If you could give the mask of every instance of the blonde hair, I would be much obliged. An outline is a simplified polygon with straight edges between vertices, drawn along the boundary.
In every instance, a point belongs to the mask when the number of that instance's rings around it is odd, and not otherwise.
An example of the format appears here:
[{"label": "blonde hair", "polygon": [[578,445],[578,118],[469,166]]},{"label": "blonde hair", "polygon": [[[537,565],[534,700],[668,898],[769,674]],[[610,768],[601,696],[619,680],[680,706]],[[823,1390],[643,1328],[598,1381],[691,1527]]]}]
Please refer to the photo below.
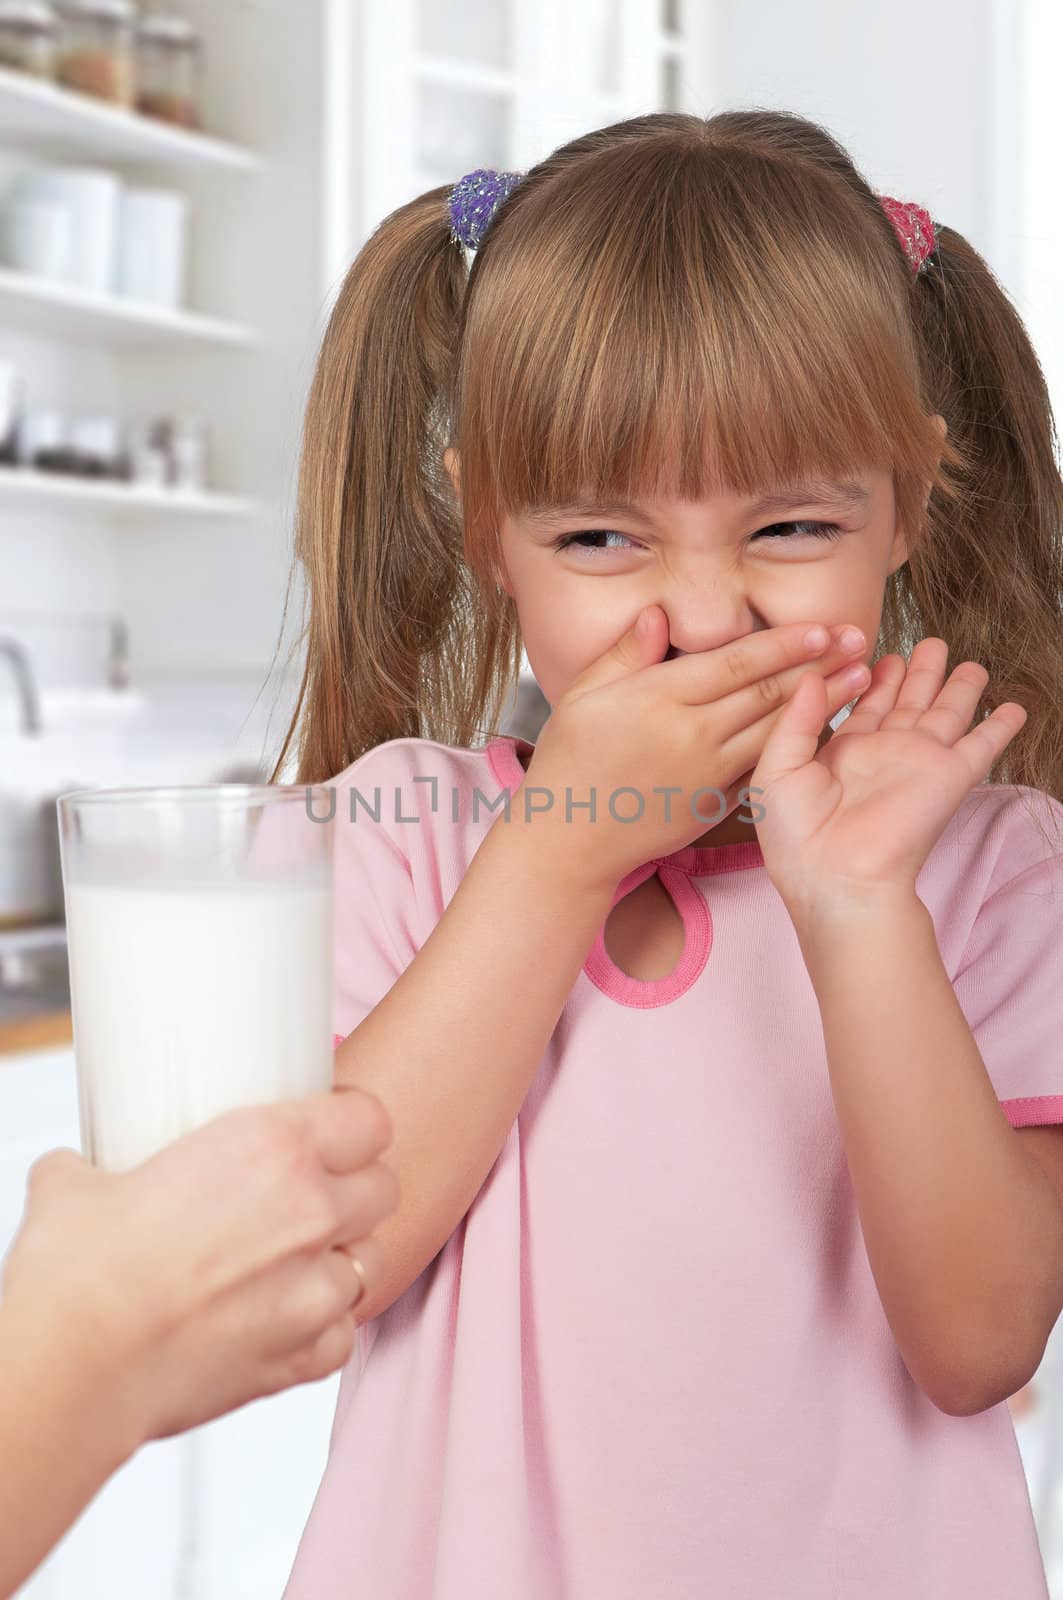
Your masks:
[{"label": "blonde hair", "polygon": [[[301,458],[295,556],[307,575],[306,659],[297,703],[271,782],[298,734],[297,783],[328,781],[373,745],[411,735],[467,748],[492,732],[519,676],[521,645],[514,601],[497,585],[500,514],[580,496],[702,498],[721,489],[751,495],[787,479],[890,470],[910,559],[887,580],[875,659],[935,635],[949,643],[949,667],[975,659],[990,673],[975,720],[1010,699],[1029,713],[986,781],[1030,786],[1063,800],[1063,650],[1063,494],[1046,383],[1020,318],[980,254],[950,226],[938,226],[936,254],[917,279],[874,192],[827,129],[795,114],[755,109],[700,116],[665,112],[635,117],[569,142],[530,169],[498,208],[471,265],[450,235],[447,185],[403,204],[377,227],[349,268],[325,334],[309,397]],[[460,503],[442,460],[448,445],[460,454]],[[943,445],[933,413],[948,423]]]}]

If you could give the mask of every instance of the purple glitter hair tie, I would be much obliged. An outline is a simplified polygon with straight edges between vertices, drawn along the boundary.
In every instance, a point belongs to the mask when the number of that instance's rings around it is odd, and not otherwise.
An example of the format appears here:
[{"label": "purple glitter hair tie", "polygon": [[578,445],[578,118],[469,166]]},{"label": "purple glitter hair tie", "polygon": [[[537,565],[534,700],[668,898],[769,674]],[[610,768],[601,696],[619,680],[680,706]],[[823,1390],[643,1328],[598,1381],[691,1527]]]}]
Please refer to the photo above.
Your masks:
[{"label": "purple glitter hair tie", "polygon": [[522,172],[493,170],[480,168],[468,173],[455,184],[449,195],[449,211],[451,222],[451,240],[475,252],[490,224],[496,207],[512,190],[524,175]]}]

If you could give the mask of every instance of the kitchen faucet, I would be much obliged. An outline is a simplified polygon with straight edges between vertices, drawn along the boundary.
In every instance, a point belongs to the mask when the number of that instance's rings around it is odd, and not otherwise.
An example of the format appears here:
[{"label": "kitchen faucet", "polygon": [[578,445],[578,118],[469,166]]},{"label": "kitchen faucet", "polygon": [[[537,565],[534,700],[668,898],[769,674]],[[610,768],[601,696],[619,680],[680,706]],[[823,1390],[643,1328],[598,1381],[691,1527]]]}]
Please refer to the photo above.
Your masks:
[{"label": "kitchen faucet", "polygon": [[10,662],[20,706],[21,716],[21,731],[28,735],[39,735],[42,730],[39,695],[29,656],[24,646],[12,636],[0,635],[0,656],[5,656]]}]

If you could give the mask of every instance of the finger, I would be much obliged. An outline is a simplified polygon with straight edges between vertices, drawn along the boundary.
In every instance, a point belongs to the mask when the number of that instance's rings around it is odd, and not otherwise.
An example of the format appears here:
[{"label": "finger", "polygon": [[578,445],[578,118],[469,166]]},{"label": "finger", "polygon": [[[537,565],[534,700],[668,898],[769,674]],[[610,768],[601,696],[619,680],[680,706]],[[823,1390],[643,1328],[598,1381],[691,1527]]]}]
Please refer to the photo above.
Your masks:
[{"label": "finger", "polygon": [[355,1310],[358,1303],[365,1299],[369,1286],[368,1270],[359,1244],[357,1248],[338,1245],[322,1252],[317,1268],[329,1283],[333,1298],[322,1314],[319,1328],[330,1325],[347,1312]]},{"label": "finger", "polygon": [[[273,1357],[283,1357],[311,1342],[327,1327],[365,1302],[372,1286],[381,1282],[381,1263],[367,1239],[347,1248],[332,1246],[290,1258],[230,1300],[231,1315],[239,1314],[250,1328],[257,1328],[264,1352]],[[360,1273],[352,1264],[352,1252],[362,1265]]]},{"label": "finger", "polygon": [[954,745],[954,751],[961,752],[966,760],[972,786],[983,781],[1007,746],[1027,721],[1027,711],[1017,703],[1007,702],[995,710]]},{"label": "finger", "polygon": [[[789,701],[785,700],[781,706],[775,706],[756,721],[742,728],[721,743],[720,750],[728,765],[739,765],[741,770],[754,766],[759,762],[767,740]],[[843,668],[823,679],[827,702],[826,721],[831,718],[854,698],[868,678],[867,666],[861,664]],[[802,670],[816,671],[816,665],[811,665]],[[861,677],[855,681],[853,676],[862,672]]]},{"label": "finger", "polygon": [[[332,1252],[346,1268],[348,1274],[349,1294],[348,1305],[361,1317],[368,1296],[377,1290],[385,1278],[391,1255],[390,1246],[376,1234],[346,1242],[334,1248]],[[351,1264],[352,1255],[361,1263],[361,1275]],[[366,1288],[364,1296],[358,1292],[363,1275],[365,1280]]]},{"label": "finger", "polygon": [[791,772],[809,763],[815,754],[820,734],[829,714],[828,702],[822,680],[812,668],[804,672],[794,694],[787,702],[768,736],[757,770],[758,783],[770,789],[771,785]]},{"label": "finger", "polygon": [[346,1366],[354,1351],[357,1333],[357,1323],[353,1314],[348,1312],[319,1333],[317,1337],[291,1356],[277,1384],[277,1388],[286,1388],[296,1384],[316,1382]]},{"label": "finger", "polygon": [[870,681],[853,710],[846,718],[839,733],[864,733],[876,731],[884,718],[895,706],[897,693],[904,680],[907,664],[905,658],[898,654],[891,654],[879,659],[870,670]]},{"label": "finger", "polygon": [[74,1171],[83,1171],[91,1165],[81,1153],[72,1147],[58,1147],[45,1153],[37,1158],[30,1170],[40,1177],[48,1177]]},{"label": "finger", "polygon": [[[748,688],[724,697],[713,706],[713,716],[718,738],[722,722],[725,737],[757,721],[767,709],[776,713],[793,695],[802,675],[812,669],[825,681],[839,673],[855,672],[867,667],[860,652],[846,652],[833,644],[821,659],[806,661],[790,667],[776,675],[769,675]],[[844,704],[868,682],[866,670],[861,677],[847,681],[848,693],[840,703]]]},{"label": "finger", "polygon": [[[245,1276],[231,1286],[223,1304],[219,1296],[215,1330],[229,1328],[234,1341],[244,1337],[258,1353],[270,1360],[282,1360],[317,1337],[322,1330],[337,1319],[369,1303],[368,1296],[383,1283],[390,1251],[372,1236],[342,1245],[330,1244],[304,1249],[268,1265],[250,1279]],[[361,1273],[352,1264],[352,1253],[361,1263]]]},{"label": "finger", "polygon": [[35,1160],[27,1175],[27,1188],[29,1193],[36,1193],[55,1184],[65,1184],[76,1176],[82,1176],[99,1171],[81,1153],[70,1147],[61,1147],[46,1153]]},{"label": "finger", "polygon": [[330,1247],[315,1253],[311,1258],[293,1261],[290,1268],[277,1283],[281,1309],[274,1325],[279,1331],[283,1328],[283,1341],[279,1348],[296,1349],[315,1339],[321,1331],[352,1310],[357,1299],[365,1296],[348,1254],[338,1248]]},{"label": "finger", "polygon": [[[263,1386],[268,1393],[324,1374],[315,1365],[314,1352],[324,1344],[332,1349],[345,1344],[348,1354],[353,1347],[358,1323],[352,1303],[356,1289],[364,1300],[364,1293],[347,1257],[334,1248],[316,1260],[310,1270],[304,1262],[300,1275],[280,1287],[276,1300],[276,1315],[272,1321],[263,1320],[263,1307],[256,1308],[260,1326],[272,1336],[258,1347],[269,1363],[270,1377]],[[342,1364],[343,1352],[338,1350],[335,1364]]]},{"label": "finger", "polygon": [[947,667],[948,647],[941,638],[927,638],[917,642],[906,663],[906,676],[898,691],[896,703],[882,723],[885,728],[913,728],[933,703],[941,689]]},{"label": "finger", "polygon": [[666,612],[659,604],[651,604],[641,610],[621,637],[601,656],[587,667],[567,689],[566,695],[574,698],[659,662],[662,654],[667,649],[669,628]]},{"label": "finger", "polygon": [[918,718],[918,727],[935,735],[944,745],[953,746],[969,727],[980,699],[989,680],[989,673],[977,663],[967,661],[955,669],[938,695],[932,706]]},{"label": "finger", "polygon": [[376,1096],[354,1085],[337,1085],[328,1094],[312,1096],[298,1103],[301,1114],[317,1147],[324,1167],[331,1172],[338,1173],[355,1171],[373,1159],[391,1144],[393,1133],[389,1114]]},{"label": "finger", "polygon": [[693,653],[660,663],[655,669],[669,674],[669,686],[681,703],[694,705],[726,700],[758,686],[754,694],[746,696],[745,705],[755,708],[764,702],[764,690],[759,687],[765,680],[776,679],[788,669],[822,658],[833,666],[847,658],[830,636],[819,646],[806,644],[806,636],[813,624],[805,622],[789,624],[754,632],[717,649]]},{"label": "finger", "polygon": [[326,1178],[335,1210],[336,1220],[329,1242],[335,1244],[361,1240],[369,1235],[399,1207],[400,1195],[398,1179],[392,1167],[385,1162],[377,1161],[352,1174]]}]

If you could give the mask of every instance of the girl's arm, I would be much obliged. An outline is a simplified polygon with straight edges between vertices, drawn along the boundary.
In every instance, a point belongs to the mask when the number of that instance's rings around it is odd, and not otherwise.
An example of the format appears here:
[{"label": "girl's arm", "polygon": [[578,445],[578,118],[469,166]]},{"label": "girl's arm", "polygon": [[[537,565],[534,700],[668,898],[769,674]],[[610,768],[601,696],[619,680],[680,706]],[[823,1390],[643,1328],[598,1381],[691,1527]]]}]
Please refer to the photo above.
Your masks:
[{"label": "girl's arm", "polygon": [[1063,1207],[1043,1168],[1024,1147],[1003,1111],[942,960],[930,912],[918,896],[905,890],[836,904],[811,920],[795,917],[795,927],[821,1011],[831,1084],[870,1265],[891,1328],[911,1376],[940,1409],[957,1416],[986,1410],[1022,1388],[1036,1369],[1063,1302]]},{"label": "girl's arm", "polygon": [[551,850],[548,828],[528,825],[515,807],[510,820],[497,820],[480,843],[459,886],[427,940],[379,1003],[335,1050],[335,1077],[340,1084],[355,1084],[377,1095],[390,1114],[394,1138],[386,1159],[398,1176],[400,1205],[375,1232],[381,1243],[382,1269],[355,1310],[358,1322],[368,1321],[387,1309],[431,1262],[468,1211],[505,1142],[596,933],[612,906],[613,889],[574,877],[572,858]]}]

